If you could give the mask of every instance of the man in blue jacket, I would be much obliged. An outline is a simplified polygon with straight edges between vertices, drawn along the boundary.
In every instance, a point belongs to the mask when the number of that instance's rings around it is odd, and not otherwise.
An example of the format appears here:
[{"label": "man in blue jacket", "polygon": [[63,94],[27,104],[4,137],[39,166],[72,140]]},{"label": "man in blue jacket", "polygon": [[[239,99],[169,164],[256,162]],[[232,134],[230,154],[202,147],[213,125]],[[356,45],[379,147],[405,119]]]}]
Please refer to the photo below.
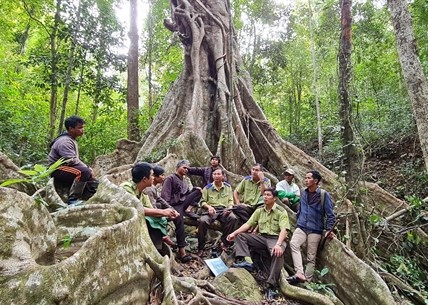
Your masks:
[{"label": "man in blue jacket", "polygon": [[[297,224],[291,240],[290,245],[294,267],[296,274],[286,279],[289,283],[294,284],[307,281],[311,281],[314,273],[317,249],[322,237],[325,228],[327,237],[331,239],[335,237],[331,231],[335,221],[335,216],[333,210],[334,205],[329,193],[317,186],[322,178],[318,171],[313,170],[306,173],[304,181],[307,188],[301,193],[300,207],[297,216]],[[306,270],[304,273],[301,251],[301,247],[305,242],[307,245],[307,263]]]}]

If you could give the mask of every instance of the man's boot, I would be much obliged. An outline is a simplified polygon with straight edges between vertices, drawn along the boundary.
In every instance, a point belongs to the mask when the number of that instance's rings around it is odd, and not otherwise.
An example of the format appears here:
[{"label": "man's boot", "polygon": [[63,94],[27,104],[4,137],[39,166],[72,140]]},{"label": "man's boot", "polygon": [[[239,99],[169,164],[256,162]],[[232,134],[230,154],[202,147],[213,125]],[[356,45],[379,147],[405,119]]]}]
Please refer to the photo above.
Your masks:
[{"label": "man's boot", "polygon": [[88,182],[83,182],[75,180],[74,179],[73,183],[70,188],[68,199],[68,205],[73,205],[71,206],[79,205],[83,204],[83,201],[79,199],[83,193],[85,187],[87,183]]}]

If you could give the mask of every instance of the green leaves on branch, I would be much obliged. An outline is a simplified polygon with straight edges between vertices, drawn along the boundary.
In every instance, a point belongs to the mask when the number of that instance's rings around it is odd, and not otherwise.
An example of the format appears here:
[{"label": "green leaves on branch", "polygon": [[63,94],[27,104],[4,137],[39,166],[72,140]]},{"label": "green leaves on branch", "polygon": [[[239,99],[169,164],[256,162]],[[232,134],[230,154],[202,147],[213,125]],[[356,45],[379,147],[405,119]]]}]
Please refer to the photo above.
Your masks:
[{"label": "green leaves on branch", "polygon": [[53,172],[66,162],[65,160],[61,158],[57,161],[48,167],[39,164],[35,164],[33,168],[29,170],[23,169],[19,170],[18,172],[28,177],[25,178],[16,178],[5,180],[0,186],[5,187],[13,184],[20,183],[29,183],[33,185],[38,188],[42,185],[46,184],[49,178],[51,173]]}]

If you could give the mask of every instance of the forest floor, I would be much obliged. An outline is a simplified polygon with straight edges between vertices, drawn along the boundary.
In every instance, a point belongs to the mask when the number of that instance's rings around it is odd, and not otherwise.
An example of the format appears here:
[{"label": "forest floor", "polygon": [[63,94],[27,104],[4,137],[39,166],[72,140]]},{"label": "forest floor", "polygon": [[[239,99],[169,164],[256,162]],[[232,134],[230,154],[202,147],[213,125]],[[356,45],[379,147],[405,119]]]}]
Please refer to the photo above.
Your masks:
[{"label": "forest floor", "polygon": [[[428,182],[428,175],[426,171],[418,136],[413,136],[399,137],[392,139],[380,141],[374,146],[364,148],[365,153],[365,157],[363,173],[363,180],[370,182],[376,183],[390,193],[400,199],[406,199],[406,196],[411,196],[423,199],[428,197],[428,189],[425,187]],[[341,171],[337,156],[329,155],[325,155],[324,165],[337,173]],[[317,157],[303,147],[299,147],[303,150],[314,157]]]}]

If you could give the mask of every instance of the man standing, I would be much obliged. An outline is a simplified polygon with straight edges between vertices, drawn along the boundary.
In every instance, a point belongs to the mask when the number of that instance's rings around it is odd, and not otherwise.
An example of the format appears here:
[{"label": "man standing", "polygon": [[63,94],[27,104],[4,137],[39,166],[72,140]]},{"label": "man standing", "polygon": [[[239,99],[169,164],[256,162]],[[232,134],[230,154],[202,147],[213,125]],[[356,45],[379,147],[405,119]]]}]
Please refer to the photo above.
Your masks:
[{"label": "man standing", "polygon": [[243,223],[247,221],[250,217],[257,207],[263,204],[263,199],[262,197],[263,191],[271,186],[270,180],[264,176],[262,169],[262,165],[258,163],[253,165],[250,176],[246,176],[238,185],[234,191],[235,213],[240,219]]},{"label": "man standing", "polygon": [[66,131],[56,138],[51,144],[51,149],[48,158],[48,164],[51,165],[63,157],[66,162],[50,175],[56,180],[71,186],[68,195],[68,205],[76,205],[81,203],[80,199],[85,190],[93,195],[96,191],[99,182],[94,178],[92,169],[80,160],[79,157],[78,145],[76,139],[84,134],[84,127],[85,121],[81,118],[77,116],[70,116],[65,121],[65,125]]},{"label": "man standing", "polygon": [[163,238],[167,233],[167,225],[168,219],[176,219],[179,215],[173,208],[161,209],[153,208],[149,198],[143,191],[152,185],[153,181],[153,170],[151,165],[145,162],[141,162],[134,165],[131,172],[132,176],[132,181],[124,182],[121,186],[129,193],[136,196],[141,202],[144,207],[144,211],[147,225],[151,240],[159,252],[162,248],[162,242]]},{"label": "man standing", "polygon": [[208,215],[204,215],[199,219],[198,236],[198,255],[203,258],[207,230],[209,225],[213,223],[215,220],[219,220],[222,226],[222,246],[225,248],[229,246],[229,242],[226,238],[229,234],[235,230],[237,226],[237,218],[233,212],[227,208],[232,208],[233,204],[233,195],[231,186],[226,182],[224,182],[224,174],[223,169],[219,168],[213,171],[213,183],[208,184],[202,191],[201,207],[208,210]]},{"label": "man standing", "polygon": [[[322,178],[318,171],[313,170],[306,173],[304,182],[306,187],[302,194],[300,202],[300,208],[297,217],[297,224],[291,240],[290,245],[294,267],[296,274],[286,279],[290,284],[294,284],[307,281],[311,281],[314,273],[316,256],[318,245],[322,237],[324,229],[328,230],[325,237],[332,239],[335,235],[330,231],[334,225],[335,217],[333,210],[334,205],[328,192],[317,187]],[[301,247],[305,242],[307,246],[307,261],[306,272],[304,272],[301,251]]]},{"label": "man standing", "polygon": [[[220,157],[218,156],[212,156],[210,160],[210,167],[189,167],[188,171],[188,175],[194,175],[201,176],[202,178],[203,187],[213,182],[213,173],[216,169],[221,168],[220,163]],[[227,177],[224,173],[224,181],[227,181]]]},{"label": "man standing", "polygon": [[285,170],[283,174],[284,180],[280,181],[276,186],[276,190],[278,191],[278,196],[281,201],[288,206],[297,213],[298,207],[298,203],[300,199],[300,190],[296,183],[292,182],[296,173],[291,168]]},{"label": "man standing", "polygon": [[[271,258],[271,263],[269,276],[267,282],[269,286],[267,293],[269,298],[275,298],[280,274],[284,264],[284,251],[286,247],[285,241],[287,236],[287,231],[290,227],[287,213],[284,208],[275,203],[277,193],[274,189],[268,188],[263,191],[264,206],[257,209],[248,221],[235,231],[228,235],[227,240],[230,241],[235,240],[236,262],[232,265],[233,267],[244,268],[251,272],[253,268],[253,262],[250,253],[250,249],[257,251],[267,251]],[[258,226],[258,234],[247,233],[248,230]]]}]

